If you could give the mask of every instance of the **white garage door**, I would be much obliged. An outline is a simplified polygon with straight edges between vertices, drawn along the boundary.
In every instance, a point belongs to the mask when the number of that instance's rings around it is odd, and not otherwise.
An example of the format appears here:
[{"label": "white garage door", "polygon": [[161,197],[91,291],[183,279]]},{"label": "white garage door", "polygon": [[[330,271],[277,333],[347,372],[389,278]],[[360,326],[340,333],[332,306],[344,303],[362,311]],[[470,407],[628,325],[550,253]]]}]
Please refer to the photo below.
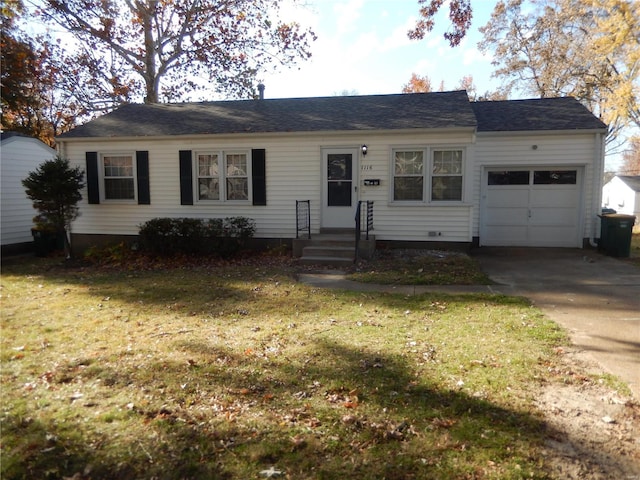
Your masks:
[{"label": "white garage door", "polygon": [[480,238],[480,244],[486,246],[576,247],[580,247],[582,243],[579,233],[580,229],[581,169],[561,167],[555,168],[500,168],[487,168],[484,177],[483,184]]}]

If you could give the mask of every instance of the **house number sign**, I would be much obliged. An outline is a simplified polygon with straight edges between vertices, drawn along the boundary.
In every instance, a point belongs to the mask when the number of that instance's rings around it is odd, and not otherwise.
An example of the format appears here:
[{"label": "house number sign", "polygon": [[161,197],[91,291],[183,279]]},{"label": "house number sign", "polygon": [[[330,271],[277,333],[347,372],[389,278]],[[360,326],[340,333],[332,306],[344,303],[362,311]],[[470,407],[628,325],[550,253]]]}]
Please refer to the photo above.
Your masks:
[{"label": "house number sign", "polygon": [[372,171],[373,169],[373,165],[369,164],[364,164],[366,165],[361,165],[361,171]]}]

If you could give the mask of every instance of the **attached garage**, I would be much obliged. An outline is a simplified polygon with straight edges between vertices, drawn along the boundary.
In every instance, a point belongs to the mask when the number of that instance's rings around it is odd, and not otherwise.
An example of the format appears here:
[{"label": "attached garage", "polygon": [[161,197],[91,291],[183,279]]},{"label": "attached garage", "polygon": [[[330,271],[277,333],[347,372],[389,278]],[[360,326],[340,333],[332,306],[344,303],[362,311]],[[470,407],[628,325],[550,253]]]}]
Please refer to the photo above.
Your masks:
[{"label": "attached garage", "polygon": [[582,168],[561,166],[553,167],[546,166],[526,168],[509,166],[484,168],[483,185],[482,204],[480,241],[483,246],[578,247],[582,246],[581,226],[582,175]]},{"label": "attached garage", "polygon": [[474,182],[474,202],[478,207],[473,219],[474,241],[478,246],[558,247],[581,248],[589,244],[594,245],[599,234],[602,176],[604,160],[604,139],[607,131],[606,126],[575,100],[569,98],[545,99],[486,102],[474,102],[472,106],[478,122],[474,152],[476,166]]}]

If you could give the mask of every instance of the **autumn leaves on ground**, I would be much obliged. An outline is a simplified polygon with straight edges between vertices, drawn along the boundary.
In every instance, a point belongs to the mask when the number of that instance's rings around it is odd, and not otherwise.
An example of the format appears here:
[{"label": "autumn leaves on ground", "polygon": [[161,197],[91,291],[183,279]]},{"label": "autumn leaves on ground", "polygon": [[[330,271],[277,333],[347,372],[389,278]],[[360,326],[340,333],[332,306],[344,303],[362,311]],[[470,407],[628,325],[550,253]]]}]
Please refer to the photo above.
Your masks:
[{"label": "autumn leaves on ground", "polygon": [[498,296],[390,295],[319,290],[295,282],[291,260],[267,258],[261,260],[157,266],[143,270],[120,267],[62,266],[60,259],[30,259],[2,267],[2,478],[73,478],[77,479],[138,478],[363,478],[547,478],[542,452],[543,436],[551,434],[533,406],[533,393],[542,382],[571,381],[552,372],[565,334],[522,299]]}]

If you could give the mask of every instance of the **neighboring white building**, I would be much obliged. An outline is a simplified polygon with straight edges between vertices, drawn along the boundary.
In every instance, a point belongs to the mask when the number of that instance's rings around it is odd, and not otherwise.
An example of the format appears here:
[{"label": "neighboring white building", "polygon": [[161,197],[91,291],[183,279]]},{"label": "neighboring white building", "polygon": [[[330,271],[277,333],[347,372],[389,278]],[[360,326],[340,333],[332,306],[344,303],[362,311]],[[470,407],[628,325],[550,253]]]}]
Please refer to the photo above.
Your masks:
[{"label": "neighboring white building", "polygon": [[29,249],[32,245],[33,239],[30,231],[33,226],[33,218],[36,214],[21,182],[24,179],[42,163],[55,157],[56,151],[37,139],[10,132],[2,132],[0,148],[1,204],[1,244],[3,253],[19,252]]},{"label": "neighboring white building", "polygon": [[74,245],[80,246],[135,237],[140,224],[155,217],[213,217],[246,216],[257,221],[256,239],[288,241],[296,238],[296,200],[309,200],[312,236],[326,229],[354,229],[354,212],[359,201],[373,202],[374,235],[378,242],[420,246],[442,244],[582,247],[599,236],[605,125],[574,98],[563,98],[471,103],[465,91],[412,94],[286,99],[266,99],[176,104],[128,105],[59,136],[60,153],[87,170],[87,189],[80,204],[82,214],[74,223]]},{"label": "neighboring white building", "polygon": [[615,175],[603,188],[603,207],[614,209],[618,213],[636,216],[634,231],[640,230],[640,176]]}]

